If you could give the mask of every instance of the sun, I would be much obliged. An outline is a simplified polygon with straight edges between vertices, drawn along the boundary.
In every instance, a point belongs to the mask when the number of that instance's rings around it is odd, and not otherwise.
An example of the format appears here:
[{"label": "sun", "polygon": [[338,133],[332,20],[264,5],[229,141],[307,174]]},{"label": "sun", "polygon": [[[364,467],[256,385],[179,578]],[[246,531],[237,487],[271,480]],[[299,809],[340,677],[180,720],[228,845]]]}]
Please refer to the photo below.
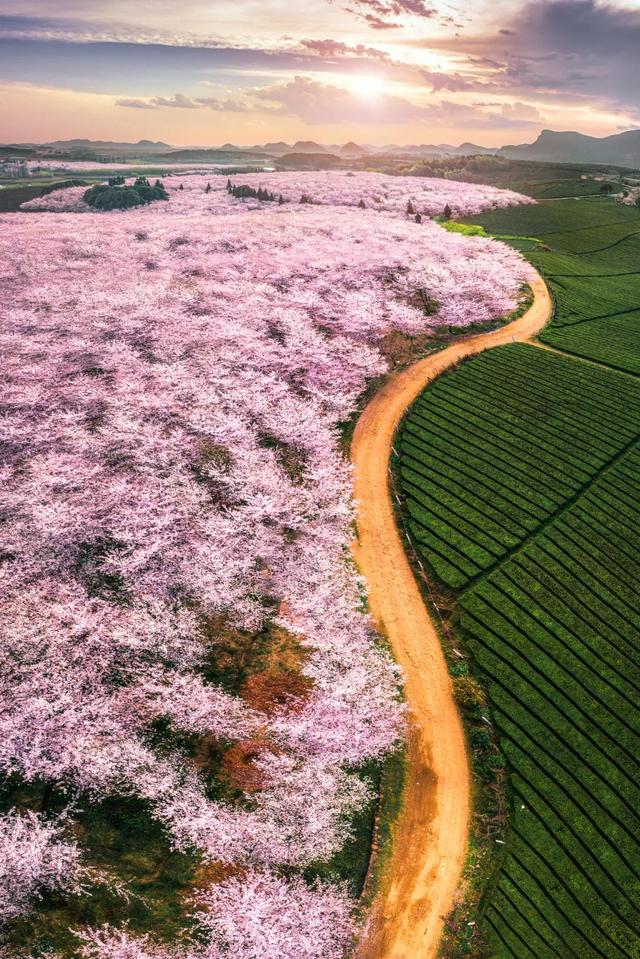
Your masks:
[{"label": "sun", "polygon": [[384,88],[384,80],[374,75],[357,74],[349,78],[349,87],[355,95],[366,99],[373,98],[381,94]]}]

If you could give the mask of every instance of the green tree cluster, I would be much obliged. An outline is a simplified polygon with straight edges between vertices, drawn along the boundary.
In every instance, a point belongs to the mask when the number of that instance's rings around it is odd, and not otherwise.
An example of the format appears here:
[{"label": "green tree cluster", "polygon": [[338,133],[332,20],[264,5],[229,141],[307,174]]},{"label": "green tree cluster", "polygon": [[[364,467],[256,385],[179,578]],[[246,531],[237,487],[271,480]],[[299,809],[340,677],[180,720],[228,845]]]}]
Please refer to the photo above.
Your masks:
[{"label": "green tree cluster", "polygon": [[276,196],[276,194],[260,187],[257,190],[249,185],[234,185],[229,179],[227,182],[227,192],[237,198],[242,199],[250,198],[257,199],[261,201],[272,202],[277,202],[281,205],[285,202],[282,195]]},{"label": "green tree cluster", "polygon": [[[168,200],[169,198],[164,186],[158,179],[152,187],[146,177],[142,176],[136,179],[133,185],[126,185],[123,179],[123,184],[98,184],[87,190],[84,194],[84,201],[97,210],[106,211],[117,209],[126,209],[151,203],[157,200]],[[124,178],[112,178],[116,180]]]}]

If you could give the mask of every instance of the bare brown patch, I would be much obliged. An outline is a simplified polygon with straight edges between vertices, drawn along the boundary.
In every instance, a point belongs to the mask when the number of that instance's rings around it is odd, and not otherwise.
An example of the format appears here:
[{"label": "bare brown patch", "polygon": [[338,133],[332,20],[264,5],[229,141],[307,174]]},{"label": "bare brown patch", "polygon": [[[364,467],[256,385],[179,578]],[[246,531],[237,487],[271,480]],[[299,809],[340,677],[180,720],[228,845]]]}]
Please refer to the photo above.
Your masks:
[{"label": "bare brown patch", "polygon": [[272,669],[251,675],[243,687],[242,695],[249,705],[255,709],[268,715],[281,710],[292,712],[300,711],[303,707],[313,686],[312,680],[300,673]]},{"label": "bare brown patch", "polygon": [[266,775],[257,765],[257,760],[267,751],[271,749],[264,740],[254,739],[236,743],[225,752],[222,763],[222,772],[224,777],[236,788],[246,793],[255,793],[266,787],[267,781]]}]

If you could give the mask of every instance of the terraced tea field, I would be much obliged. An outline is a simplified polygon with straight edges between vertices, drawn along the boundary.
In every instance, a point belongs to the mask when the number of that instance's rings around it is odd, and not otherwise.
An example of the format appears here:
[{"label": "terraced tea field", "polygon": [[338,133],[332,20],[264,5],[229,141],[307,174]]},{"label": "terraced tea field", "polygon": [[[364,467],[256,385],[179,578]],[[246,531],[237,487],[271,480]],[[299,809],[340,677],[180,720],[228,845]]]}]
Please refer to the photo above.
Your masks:
[{"label": "terraced tea field", "polygon": [[533,238],[534,242],[512,240],[513,245],[520,248],[545,277],[556,301],[556,316],[540,339],[551,346],[635,374],[640,374],[640,213],[636,208],[621,205],[609,199],[594,198],[577,201],[571,200],[544,203],[534,207],[497,211],[468,221],[482,224],[490,233]]},{"label": "terraced tea field", "polygon": [[636,705],[640,679],[639,628],[640,547],[636,535],[640,514],[640,383],[632,377],[530,346],[512,345],[480,355],[437,380],[413,406],[398,436],[397,478],[407,527],[417,554],[433,575],[456,592],[458,625],[487,688],[509,773],[512,819],[505,857],[497,879],[486,897],[482,924],[492,943],[491,959],[628,959],[637,955],[640,930],[638,903],[640,864],[639,774],[640,716]]}]

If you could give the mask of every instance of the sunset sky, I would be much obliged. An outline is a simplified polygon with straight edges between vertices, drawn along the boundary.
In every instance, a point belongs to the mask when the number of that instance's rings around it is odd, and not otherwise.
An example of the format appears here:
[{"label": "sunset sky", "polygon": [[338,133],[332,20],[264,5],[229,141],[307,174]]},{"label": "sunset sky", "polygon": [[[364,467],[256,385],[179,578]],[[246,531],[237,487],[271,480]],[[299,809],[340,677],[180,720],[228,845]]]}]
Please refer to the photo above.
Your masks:
[{"label": "sunset sky", "polygon": [[640,0],[612,4],[590,0],[247,0],[58,0],[0,0],[0,142],[37,141],[75,137],[125,140],[160,139],[177,144],[257,143],[305,138],[333,144],[351,139],[366,143],[457,143],[466,140],[489,145],[532,141],[544,127],[604,135],[640,126]]}]

